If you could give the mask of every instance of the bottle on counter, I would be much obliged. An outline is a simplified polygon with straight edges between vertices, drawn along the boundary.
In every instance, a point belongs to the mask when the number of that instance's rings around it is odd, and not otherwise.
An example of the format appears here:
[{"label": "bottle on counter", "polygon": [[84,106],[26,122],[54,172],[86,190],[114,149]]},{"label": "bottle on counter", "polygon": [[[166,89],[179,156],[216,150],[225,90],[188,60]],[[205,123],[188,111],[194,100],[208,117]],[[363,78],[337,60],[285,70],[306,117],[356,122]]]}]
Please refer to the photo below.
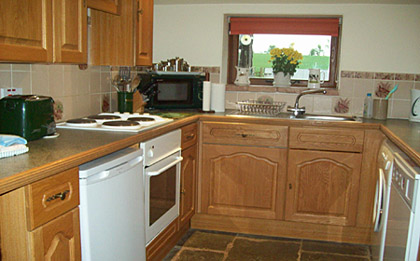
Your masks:
[{"label": "bottle on counter", "polygon": [[368,119],[372,118],[373,110],[373,100],[372,95],[371,93],[367,93],[367,95],[364,101],[364,104],[363,117]]}]

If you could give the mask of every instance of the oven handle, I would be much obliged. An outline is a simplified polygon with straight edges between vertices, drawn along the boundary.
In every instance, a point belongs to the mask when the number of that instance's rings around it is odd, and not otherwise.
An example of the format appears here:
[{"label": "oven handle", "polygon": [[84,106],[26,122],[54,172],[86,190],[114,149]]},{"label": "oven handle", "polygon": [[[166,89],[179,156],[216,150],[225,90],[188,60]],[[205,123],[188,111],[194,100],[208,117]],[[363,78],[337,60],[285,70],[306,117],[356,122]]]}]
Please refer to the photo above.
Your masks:
[{"label": "oven handle", "polygon": [[175,158],[177,159],[175,160],[169,164],[162,168],[156,171],[147,172],[146,174],[149,176],[155,176],[159,175],[163,172],[175,165],[183,160],[183,158],[184,157],[180,156]]}]

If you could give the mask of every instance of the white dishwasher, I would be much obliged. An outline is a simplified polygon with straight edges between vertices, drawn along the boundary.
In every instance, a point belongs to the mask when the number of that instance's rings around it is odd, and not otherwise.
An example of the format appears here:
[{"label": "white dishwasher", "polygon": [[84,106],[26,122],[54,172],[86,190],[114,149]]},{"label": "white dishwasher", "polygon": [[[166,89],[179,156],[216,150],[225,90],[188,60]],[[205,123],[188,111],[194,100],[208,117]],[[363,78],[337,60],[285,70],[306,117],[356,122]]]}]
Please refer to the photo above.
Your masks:
[{"label": "white dishwasher", "polygon": [[79,166],[81,239],[82,251],[82,260],[86,261],[97,260],[103,261],[110,260],[139,261],[146,260],[145,255],[144,201],[142,149],[127,148]]}]

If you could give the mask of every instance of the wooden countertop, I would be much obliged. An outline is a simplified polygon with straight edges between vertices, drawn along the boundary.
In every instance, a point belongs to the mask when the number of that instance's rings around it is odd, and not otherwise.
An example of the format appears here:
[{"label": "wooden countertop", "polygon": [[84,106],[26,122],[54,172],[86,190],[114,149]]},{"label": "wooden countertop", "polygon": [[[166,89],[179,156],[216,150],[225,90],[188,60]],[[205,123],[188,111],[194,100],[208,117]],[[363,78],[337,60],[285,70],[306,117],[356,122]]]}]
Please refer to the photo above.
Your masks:
[{"label": "wooden countertop", "polygon": [[74,167],[121,149],[155,137],[199,120],[221,121],[255,123],[275,125],[331,127],[374,129],[381,129],[385,135],[420,165],[420,123],[412,123],[406,120],[397,120],[377,121],[371,120],[363,122],[348,122],[302,121],[278,118],[262,117],[245,117],[225,116],[229,113],[218,113],[214,114],[199,114],[182,118],[146,131],[138,133],[108,132],[58,129],[59,137],[54,139],[44,139],[28,142],[29,152],[18,156],[0,159],[0,194],[2,194],[65,170]]}]

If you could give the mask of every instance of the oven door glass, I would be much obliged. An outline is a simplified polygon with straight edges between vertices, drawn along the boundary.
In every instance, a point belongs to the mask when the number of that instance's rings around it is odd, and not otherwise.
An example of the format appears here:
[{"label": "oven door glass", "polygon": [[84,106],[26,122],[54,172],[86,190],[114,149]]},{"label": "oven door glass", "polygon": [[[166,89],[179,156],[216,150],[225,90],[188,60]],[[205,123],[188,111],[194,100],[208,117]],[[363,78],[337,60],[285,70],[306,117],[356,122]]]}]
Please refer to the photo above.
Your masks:
[{"label": "oven door glass", "polygon": [[150,196],[149,215],[150,219],[149,222],[149,226],[152,226],[155,222],[172,208],[176,205],[176,165],[163,172],[159,175],[150,177]]},{"label": "oven door glass", "polygon": [[179,212],[180,174],[182,157],[180,151],[175,153],[145,168],[145,207],[146,213],[145,217],[146,221],[146,240],[148,243],[173,221],[178,216]]},{"label": "oven door glass", "polygon": [[163,81],[158,81],[156,100],[158,103],[163,104],[167,103],[171,104],[175,103],[188,104],[192,104],[192,84],[193,86],[192,80],[180,80],[166,79]]}]

